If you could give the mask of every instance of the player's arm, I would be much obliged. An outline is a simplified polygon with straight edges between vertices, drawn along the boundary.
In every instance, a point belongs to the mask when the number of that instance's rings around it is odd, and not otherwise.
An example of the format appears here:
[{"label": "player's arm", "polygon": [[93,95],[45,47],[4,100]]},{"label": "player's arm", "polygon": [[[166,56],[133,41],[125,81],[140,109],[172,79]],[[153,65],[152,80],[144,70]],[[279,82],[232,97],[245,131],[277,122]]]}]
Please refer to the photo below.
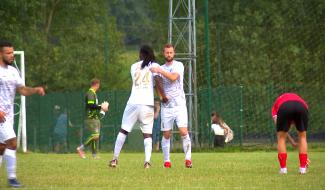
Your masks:
[{"label": "player's arm", "polygon": [[277,115],[274,115],[272,118],[273,121],[276,126],[277,120]]},{"label": "player's arm", "polygon": [[164,103],[168,102],[168,99],[163,88],[163,84],[162,79],[159,75],[157,75],[154,77],[155,83],[155,87],[157,92],[161,98],[161,101]]},{"label": "player's arm", "polygon": [[0,110],[0,123],[2,123],[6,121],[5,117],[6,113]]},{"label": "player's arm", "polygon": [[298,144],[296,142],[291,136],[288,132],[288,135],[287,136],[290,143],[294,148],[296,148]]},{"label": "player's arm", "polygon": [[20,94],[24,96],[29,96],[37,93],[38,94],[42,96],[46,95],[45,94],[45,91],[43,87],[34,87],[20,86],[22,87],[18,87],[17,90],[19,93]]},{"label": "player's arm", "polygon": [[160,67],[151,67],[150,70],[154,73],[158,73],[160,74],[171,81],[176,81],[179,77],[180,76],[179,73],[175,72],[170,72],[166,71]]},{"label": "player's arm", "polygon": [[221,128],[223,128],[225,132],[225,134],[228,134],[228,129],[225,125],[224,123],[220,123]]},{"label": "player's arm", "polygon": [[272,107],[271,116],[272,114],[272,119],[275,125],[276,125],[277,121],[277,110],[276,112],[278,105],[277,101],[276,100]]},{"label": "player's arm", "polygon": [[154,106],[154,119],[158,118],[160,110],[160,106]]}]

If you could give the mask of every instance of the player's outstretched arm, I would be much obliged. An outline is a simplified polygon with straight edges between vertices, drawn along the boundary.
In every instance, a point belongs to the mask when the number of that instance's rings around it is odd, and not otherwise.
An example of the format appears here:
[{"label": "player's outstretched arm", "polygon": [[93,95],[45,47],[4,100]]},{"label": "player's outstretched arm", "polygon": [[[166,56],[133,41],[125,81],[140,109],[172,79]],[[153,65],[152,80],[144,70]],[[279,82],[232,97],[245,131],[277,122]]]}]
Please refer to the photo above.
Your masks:
[{"label": "player's outstretched arm", "polygon": [[155,81],[155,85],[157,92],[161,98],[161,101],[164,103],[168,102],[168,99],[163,88],[163,84],[162,79],[160,76],[156,75],[154,78]]},{"label": "player's outstretched arm", "polygon": [[38,94],[42,96],[46,95],[45,94],[45,91],[43,87],[31,87],[24,86],[17,88],[17,90],[21,95],[28,96],[32,95],[37,93]]}]

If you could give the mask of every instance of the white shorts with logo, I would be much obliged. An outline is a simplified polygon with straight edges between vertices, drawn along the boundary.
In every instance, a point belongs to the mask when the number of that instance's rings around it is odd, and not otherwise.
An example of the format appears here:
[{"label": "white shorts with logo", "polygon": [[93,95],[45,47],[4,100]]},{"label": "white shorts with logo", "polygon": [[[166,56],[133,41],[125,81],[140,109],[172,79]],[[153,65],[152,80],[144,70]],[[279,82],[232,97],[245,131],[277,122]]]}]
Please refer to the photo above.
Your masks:
[{"label": "white shorts with logo", "polygon": [[127,104],[123,114],[122,123],[122,124],[121,128],[127,132],[131,132],[132,129],[136,123],[137,121],[140,125],[140,128],[142,132],[143,133],[152,134],[153,125],[154,119],[154,106],[135,104]]},{"label": "white shorts with logo", "polygon": [[178,128],[183,127],[188,127],[188,116],[186,104],[182,106],[168,107],[163,107],[162,105],[161,114],[161,118],[162,124],[161,131],[169,131],[173,129],[174,122],[175,120]]},{"label": "white shorts with logo", "polygon": [[10,139],[15,138],[16,136],[13,126],[13,122],[11,122],[7,120],[7,121],[3,122],[5,123],[0,123],[0,143],[6,143],[4,142]]}]

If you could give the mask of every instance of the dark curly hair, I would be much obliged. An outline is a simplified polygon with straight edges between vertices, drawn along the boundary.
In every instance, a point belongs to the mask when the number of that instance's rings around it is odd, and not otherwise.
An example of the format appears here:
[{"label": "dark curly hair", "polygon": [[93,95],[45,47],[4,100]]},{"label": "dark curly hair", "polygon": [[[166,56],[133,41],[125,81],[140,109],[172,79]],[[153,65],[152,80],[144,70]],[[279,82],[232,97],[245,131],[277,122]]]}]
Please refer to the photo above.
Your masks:
[{"label": "dark curly hair", "polygon": [[153,49],[149,46],[147,45],[143,45],[142,47],[141,45],[140,52],[140,60],[142,60],[143,61],[141,66],[141,70],[142,69],[150,64],[150,63],[155,61],[155,57]]}]

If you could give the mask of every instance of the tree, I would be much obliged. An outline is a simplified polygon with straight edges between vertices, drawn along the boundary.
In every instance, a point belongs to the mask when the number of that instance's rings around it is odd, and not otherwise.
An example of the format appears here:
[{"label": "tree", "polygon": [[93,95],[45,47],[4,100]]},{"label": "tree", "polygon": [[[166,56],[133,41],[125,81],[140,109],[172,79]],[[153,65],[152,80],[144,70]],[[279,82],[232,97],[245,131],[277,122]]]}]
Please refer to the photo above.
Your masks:
[{"label": "tree", "polygon": [[120,71],[130,67],[119,60],[119,55],[123,48],[121,41],[122,37],[121,33],[117,31],[114,18],[109,16],[107,11],[108,6],[104,0],[100,1],[89,1],[85,0],[71,1],[52,0],[27,2],[25,1],[16,1],[4,0],[0,5],[0,13],[1,19],[0,24],[1,28],[7,28],[2,33],[1,37],[13,41],[17,50],[24,50],[26,53],[26,76],[27,84],[31,85],[42,84],[47,86],[49,91],[68,90],[74,90],[87,88],[91,78],[97,77],[103,80],[103,89],[121,88],[119,81],[130,76]]}]

